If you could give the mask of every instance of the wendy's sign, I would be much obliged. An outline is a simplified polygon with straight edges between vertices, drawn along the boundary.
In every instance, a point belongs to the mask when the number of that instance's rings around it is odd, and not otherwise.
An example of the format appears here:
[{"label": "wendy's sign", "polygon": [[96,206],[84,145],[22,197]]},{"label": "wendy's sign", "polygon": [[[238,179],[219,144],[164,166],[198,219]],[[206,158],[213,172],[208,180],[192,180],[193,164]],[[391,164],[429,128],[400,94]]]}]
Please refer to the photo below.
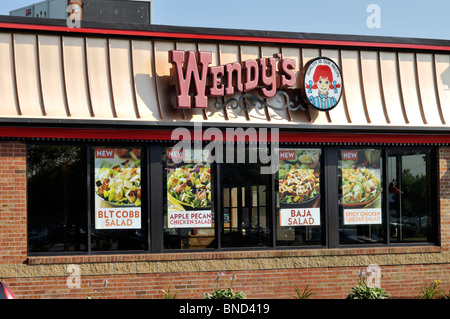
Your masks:
[{"label": "wendy's sign", "polygon": [[[194,108],[204,109],[208,107],[208,97],[221,97],[230,96],[241,93],[245,97],[251,96],[248,92],[258,89],[262,97],[271,98],[281,94],[283,89],[292,88],[298,88],[296,75],[293,71],[296,67],[296,61],[292,59],[283,59],[281,54],[276,54],[272,57],[245,61],[241,63],[237,62],[216,66],[209,66],[212,62],[212,53],[203,51],[196,52],[191,51],[171,50],[169,54],[169,59],[173,66],[171,75],[173,83],[177,88],[176,107],[181,109]],[[331,75],[323,73],[319,77],[321,81],[326,79],[332,83],[336,79],[340,82],[327,86],[331,88],[340,88],[341,84],[340,71],[338,75]],[[270,107],[266,102],[253,96],[254,100]],[[339,99],[335,98],[330,104],[336,105]],[[317,108],[310,100],[305,101]],[[318,89],[311,86],[311,91]],[[324,111],[329,110],[325,108],[318,108]],[[286,105],[294,104],[287,101]],[[300,106],[293,109],[304,108]]]},{"label": "wendy's sign", "polygon": [[[170,60],[176,70],[177,104],[177,108],[191,108],[192,106],[190,93],[192,82],[194,82],[196,93],[194,97],[194,107],[199,108],[207,108],[207,96],[217,97],[235,94],[239,92],[247,92],[260,87],[262,95],[269,98],[275,96],[277,89],[277,70],[279,69],[281,74],[280,81],[281,87],[291,87],[295,85],[296,81],[295,75],[292,71],[295,67],[295,60],[289,59],[281,59],[281,54],[271,58],[262,58],[255,60],[249,60],[242,63],[237,62],[219,66],[209,66],[212,62],[212,53],[199,51],[197,54],[193,51],[184,51],[174,50],[170,52]],[[207,89],[208,82],[210,87]]]},{"label": "wendy's sign", "polygon": [[310,105],[319,110],[324,111],[328,111],[334,108],[338,103],[342,95],[342,78],[340,69],[331,59],[323,57],[319,57],[308,62],[305,68],[304,77],[304,85],[306,100]]}]

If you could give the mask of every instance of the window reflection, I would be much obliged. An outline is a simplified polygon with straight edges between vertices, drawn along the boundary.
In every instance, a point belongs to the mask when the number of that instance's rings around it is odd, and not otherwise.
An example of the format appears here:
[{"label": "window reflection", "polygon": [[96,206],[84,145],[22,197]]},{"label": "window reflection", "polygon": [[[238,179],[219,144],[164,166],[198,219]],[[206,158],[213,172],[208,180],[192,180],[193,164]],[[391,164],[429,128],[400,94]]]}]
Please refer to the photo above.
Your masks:
[{"label": "window reflection", "polygon": [[271,238],[270,206],[267,204],[270,203],[271,175],[260,173],[261,165],[256,163],[236,163],[234,164],[225,164],[221,166],[221,174],[220,178],[223,197],[223,224],[222,247],[255,247],[270,246],[272,241]]},{"label": "window reflection", "polygon": [[87,250],[87,211],[86,182],[87,178],[86,171],[85,151],[84,147],[53,145],[27,145],[27,176],[28,198],[28,252],[71,252]]},{"label": "window reflection", "polygon": [[322,151],[319,149],[279,149],[279,170],[275,177],[277,208],[277,231],[276,242],[277,246],[321,245],[324,241],[322,229],[323,225],[321,203],[321,157]]},{"label": "window reflection", "polygon": [[[128,147],[97,146],[91,148],[91,194],[92,202],[91,225],[91,251],[118,251],[133,250],[140,251],[148,249],[148,233],[146,205],[146,199],[142,194],[145,189],[145,184],[143,190],[141,183],[143,176],[142,168],[145,167],[145,153],[139,147]],[[107,218],[99,218],[97,210],[104,211],[104,215],[108,214]]]},{"label": "window reflection", "polygon": [[182,150],[178,150],[170,148],[166,148],[163,152],[163,163],[164,169],[163,176],[165,188],[164,189],[163,205],[164,209],[164,249],[204,249],[217,247],[217,242],[215,236],[215,219],[213,206],[214,200],[212,189],[212,181],[211,166],[206,157],[196,157],[197,154],[187,154]]},{"label": "window reflection", "polygon": [[344,149],[339,152],[338,174],[339,192],[339,236],[340,244],[369,244],[382,243],[384,240],[384,230],[385,220],[383,212],[383,192],[381,150],[371,149]]},{"label": "window reflection", "polygon": [[432,199],[430,156],[430,150],[389,150],[388,155],[389,200],[390,234],[390,242],[420,242],[432,240],[432,225],[431,214],[432,208],[431,197]]}]

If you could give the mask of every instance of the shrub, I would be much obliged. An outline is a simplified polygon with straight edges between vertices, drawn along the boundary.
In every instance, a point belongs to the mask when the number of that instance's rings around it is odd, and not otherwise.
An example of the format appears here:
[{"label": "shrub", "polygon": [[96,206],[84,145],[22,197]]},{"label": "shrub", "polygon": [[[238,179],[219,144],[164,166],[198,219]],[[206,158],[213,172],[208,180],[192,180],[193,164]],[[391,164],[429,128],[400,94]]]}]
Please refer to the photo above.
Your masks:
[{"label": "shrub", "polygon": [[312,290],[310,288],[309,290],[309,285],[307,285],[302,292],[297,285],[295,288],[295,292],[296,290],[297,295],[296,299],[309,299],[313,294]]},{"label": "shrub", "polygon": [[177,298],[179,291],[180,290],[176,290],[173,292],[172,293],[169,286],[169,288],[166,292],[166,290],[161,291],[164,293],[164,299],[177,299]]},{"label": "shrub", "polygon": [[438,287],[441,282],[440,280],[434,280],[430,285],[422,287],[420,293],[418,297],[420,299],[440,299],[438,298],[448,299],[450,295],[446,295],[444,291]]},{"label": "shrub", "polygon": [[232,285],[234,281],[237,277],[238,276],[234,275],[231,278],[230,287],[226,289],[223,289],[219,288],[219,284],[221,276],[225,275],[221,272],[217,274],[216,281],[216,287],[212,293],[211,294],[207,293],[204,294],[204,299],[247,299],[245,294],[242,292],[237,293],[232,290]]},{"label": "shrub", "polygon": [[367,277],[372,274],[363,270],[359,272],[359,278],[358,285],[352,288],[352,292],[345,299],[385,299],[389,298],[390,294],[381,288],[373,287],[369,287],[367,284]]}]

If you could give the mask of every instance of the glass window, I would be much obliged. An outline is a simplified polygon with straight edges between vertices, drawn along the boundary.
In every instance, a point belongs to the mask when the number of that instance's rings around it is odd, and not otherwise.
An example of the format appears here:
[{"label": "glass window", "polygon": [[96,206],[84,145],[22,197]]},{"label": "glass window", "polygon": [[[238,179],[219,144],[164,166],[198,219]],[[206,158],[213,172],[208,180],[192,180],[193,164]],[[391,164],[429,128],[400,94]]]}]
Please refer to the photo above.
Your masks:
[{"label": "glass window", "polygon": [[91,147],[92,182],[91,193],[93,208],[91,215],[91,251],[148,250],[148,219],[146,210],[141,208],[146,204],[143,194],[143,178],[142,169],[144,161],[144,153],[141,148],[135,147],[126,148],[110,147]]},{"label": "glass window", "polygon": [[184,152],[183,149],[177,150],[170,148],[166,148],[163,152],[163,162],[164,170],[163,179],[165,184],[164,199],[164,249],[204,249],[217,247],[215,232],[215,221],[213,205],[214,201],[212,184],[211,164],[202,156],[198,157]]},{"label": "glass window", "polygon": [[389,226],[391,243],[411,242],[424,242],[433,240],[432,223],[432,199],[437,196],[433,192],[431,177],[431,150],[388,150],[388,157],[389,202],[389,212],[390,224]]},{"label": "glass window", "polygon": [[[226,162],[212,163],[205,149],[198,153],[158,145],[150,146],[150,152],[142,146],[82,145],[78,143],[57,144],[29,143],[27,147],[28,251],[32,254],[125,252],[130,251],[198,250],[217,249],[323,246],[336,247],[348,245],[423,243],[436,242],[438,196],[436,183],[435,152],[434,148],[337,148],[333,147],[285,148],[278,150],[279,164],[277,172],[266,172],[267,164],[255,154],[265,153],[264,149],[241,143],[233,154],[226,154]],[[148,193],[152,196],[152,214]],[[152,181],[147,171],[151,167]],[[151,223],[153,230],[152,234],[148,231]]]},{"label": "glass window", "polygon": [[322,233],[322,229],[323,223],[320,205],[321,203],[321,171],[320,169],[321,149],[279,149],[279,169],[276,175],[277,207],[277,221],[276,246],[285,246],[319,245],[323,242]]},{"label": "glass window", "polygon": [[27,145],[27,152],[28,226],[28,252],[73,252],[86,251],[88,247],[87,242],[87,204],[86,183],[87,179],[86,164],[86,154],[85,147],[56,145]]},{"label": "glass window", "polygon": [[[263,165],[259,162],[259,159],[255,159],[255,163],[248,163],[251,161],[238,162],[238,157],[235,157],[235,162],[231,161],[220,165],[220,178],[219,183],[221,191],[222,197],[221,209],[223,213],[222,217],[223,229],[221,240],[222,247],[263,247],[272,246],[272,201],[271,197],[272,191],[272,174],[263,174],[261,170]],[[249,149],[245,148],[246,159],[250,159]],[[236,154],[242,150],[238,150]]]},{"label": "glass window", "polygon": [[383,215],[382,169],[381,150],[371,149],[347,149],[339,151],[338,177],[339,189],[339,238],[340,244],[371,244],[384,242],[384,230],[383,225],[385,222]]}]

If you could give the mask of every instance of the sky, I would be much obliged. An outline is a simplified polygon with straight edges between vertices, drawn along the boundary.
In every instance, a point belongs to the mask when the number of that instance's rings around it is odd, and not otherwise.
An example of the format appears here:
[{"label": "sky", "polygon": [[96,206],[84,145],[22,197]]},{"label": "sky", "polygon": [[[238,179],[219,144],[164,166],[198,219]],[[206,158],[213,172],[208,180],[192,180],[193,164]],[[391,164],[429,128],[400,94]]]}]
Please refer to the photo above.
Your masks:
[{"label": "sky", "polygon": [[[220,0],[153,0],[153,24],[162,25],[259,30],[335,34],[364,35],[440,39],[450,40],[450,0],[322,0],[318,1],[310,0]],[[18,8],[35,3],[41,0],[0,0],[0,15],[9,15],[9,11]]]}]

